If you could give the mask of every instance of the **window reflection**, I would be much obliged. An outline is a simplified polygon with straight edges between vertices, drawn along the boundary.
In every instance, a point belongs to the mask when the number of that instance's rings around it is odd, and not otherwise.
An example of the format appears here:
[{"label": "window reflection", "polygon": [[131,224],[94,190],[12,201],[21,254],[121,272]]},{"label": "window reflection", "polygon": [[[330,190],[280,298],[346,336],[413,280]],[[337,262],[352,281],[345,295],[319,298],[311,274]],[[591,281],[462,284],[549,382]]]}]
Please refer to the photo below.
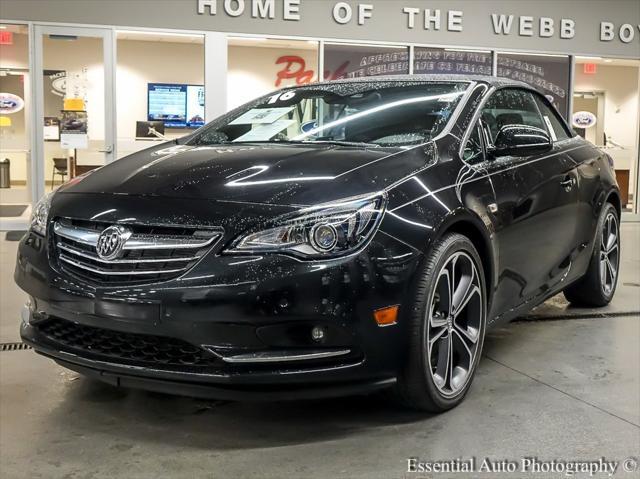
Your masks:
[{"label": "window reflection", "polygon": [[407,47],[393,47],[374,45],[369,45],[325,44],[324,51],[324,79],[329,80],[386,75],[409,74],[409,51]]},{"label": "window reflection", "polygon": [[499,53],[497,58],[498,70],[498,76],[504,77],[524,82],[532,86],[545,95],[550,102],[555,106],[563,117],[567,118],[570,69],[570,61],[568,56]]},{"label": "window reflection", "polygon": [[471,74],[484,75],[492,75],[492,59],[491,52],[487,51],[468,51],[440,48],[416,47],[414,50],[414,74],[460,74],[467,75]]}]

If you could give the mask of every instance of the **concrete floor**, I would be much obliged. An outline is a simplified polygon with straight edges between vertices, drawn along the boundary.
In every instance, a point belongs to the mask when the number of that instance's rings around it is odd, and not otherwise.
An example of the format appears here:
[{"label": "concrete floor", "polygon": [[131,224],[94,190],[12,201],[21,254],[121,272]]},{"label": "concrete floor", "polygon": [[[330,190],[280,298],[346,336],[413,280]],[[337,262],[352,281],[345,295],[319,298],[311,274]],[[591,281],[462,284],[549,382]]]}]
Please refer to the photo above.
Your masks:
[{"label": "concrete floor", "polygon": [[[640,224],[624,224],[623,229],[623,263],[617,296],[609,307],[598,311],[570,308],[561,296],[552,299],[524,318],[489,333],[475,382],[462,406],[440,416],[430,416],[399,410],[382,395],[284,403],[239,403],[206,401],[118,389],[86,380],[29,351],[0,352],[0,473],[2,477],[131,478],[182,477],[358,478],[451,477],[447,474],[434,475],[407,473],[407,457],[418,457],[424,460],[470,458],[519,461],[523,456],[564,460],[593,459],[621,460],[640,456],[640,252]],[[24,298],[11,280],[16,243],[0,240],[0,341],[16,341],[20,307]],[[639,477],[637,473],[617,473],[618,477]],[[555,477],[551,473],[530,477]],[[478,477],[497,477],[488,473]]]}]

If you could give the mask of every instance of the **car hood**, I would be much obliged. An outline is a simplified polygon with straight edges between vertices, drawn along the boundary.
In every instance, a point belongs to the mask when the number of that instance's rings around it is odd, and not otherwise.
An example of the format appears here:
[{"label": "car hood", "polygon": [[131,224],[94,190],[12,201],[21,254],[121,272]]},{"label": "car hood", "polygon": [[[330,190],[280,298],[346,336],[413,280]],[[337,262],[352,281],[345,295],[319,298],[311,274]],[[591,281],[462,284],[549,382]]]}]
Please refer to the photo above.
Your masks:
[{"label": "car hood", "polygon": [[77,182],[71,182],[60,189],[61,194],[94,193],[257,203],[280,205],[308,205],[382,190],[396,181],[423,167],[433,156],[429,145],[406,149],[344,147],[333,145],[303,145],[253,144],[195,147],[186,145],[164,144],[131,155],[103,167]]}]

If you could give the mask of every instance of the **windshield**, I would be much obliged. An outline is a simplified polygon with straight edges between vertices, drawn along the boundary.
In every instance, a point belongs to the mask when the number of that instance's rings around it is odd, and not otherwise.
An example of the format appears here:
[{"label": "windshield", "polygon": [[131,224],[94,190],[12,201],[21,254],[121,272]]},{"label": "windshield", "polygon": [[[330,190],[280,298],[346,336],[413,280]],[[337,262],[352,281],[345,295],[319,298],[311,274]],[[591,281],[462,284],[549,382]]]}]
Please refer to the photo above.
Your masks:
[{"label": "windshield", "polygon": [[384,86],[361,83],[312,86],[281,91],[240,108],[210,124],[192,137],[188,143],[194,145],[213,145],[217,144],[278,142],[287,143],[332,143],[357,146],[361,145],[399,147],[423,144],[436,136],[443,130],[469,83],[431,83],[423,82],[405,86]]}]

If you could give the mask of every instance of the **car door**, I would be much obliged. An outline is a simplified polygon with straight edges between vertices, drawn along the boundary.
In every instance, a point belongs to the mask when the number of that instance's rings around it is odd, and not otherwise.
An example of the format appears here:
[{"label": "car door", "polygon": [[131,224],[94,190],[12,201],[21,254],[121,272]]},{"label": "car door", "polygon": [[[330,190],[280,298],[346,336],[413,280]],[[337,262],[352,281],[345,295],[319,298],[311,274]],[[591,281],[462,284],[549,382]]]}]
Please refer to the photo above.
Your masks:
[{"label": "car door", "polygon": [[[565,154],[562,146],[554,142],[551,150],[530,156],[506,156],[490,159],[487,166],[496,194],[495,217],[495,234],[498,247],[498,260],[497,283],[492,304],[494,312],[505,312],[538,297],[554,287],[568,272],[571,266],[570,255],[575,238],[577,198],[575,163]],[[491,149],[492,142],[501,128],[517,125],[525,125],[549,131],[531,92],[523,89],[509,88],[496,91],[484,106],[481,116],[487,142]]]}]

